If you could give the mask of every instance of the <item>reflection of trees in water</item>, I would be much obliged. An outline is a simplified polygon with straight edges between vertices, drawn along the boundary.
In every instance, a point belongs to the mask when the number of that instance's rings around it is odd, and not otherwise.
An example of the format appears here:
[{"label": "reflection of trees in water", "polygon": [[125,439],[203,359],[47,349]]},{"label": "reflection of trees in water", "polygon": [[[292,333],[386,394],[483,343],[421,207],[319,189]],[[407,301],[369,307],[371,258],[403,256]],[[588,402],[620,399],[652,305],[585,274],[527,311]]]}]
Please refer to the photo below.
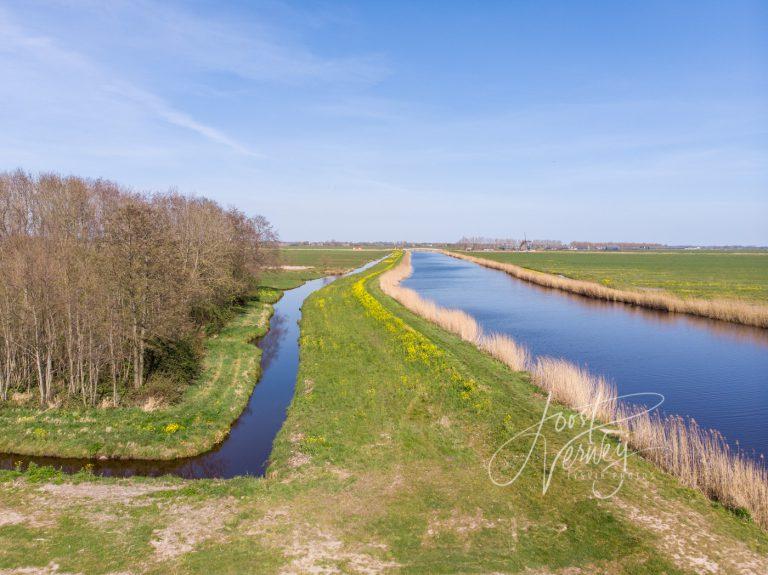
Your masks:
[{"label": "reflection of trees in water", "polygon": [[229,466],[229,462],[227,458],[217,450],[200,456],[189,461],[177,469],[172,473],[188,479],[198,478],[227,477],[226,472]]},{"label": "reflection of trees in water", "polygon": [[112,473],[105,469],[101,470],[96,469],[94,473],[114,474],[120,476],[152,476],[173,475],[189,479],[208,477],[225,477],[228,466],[228,460],[219,452],[220,446],[215,450],[196,457],[164,462],[156,461],[115,463],[111,464]]},{"label": "reflection of trees in water", "polygon": [[220,477],[227,477],[228,461],[219,451],[220,447],[215,450],[196,457],[169,461],[139,461],[135,460],[109,461],[45,457],[16,456],[7,454],[0,456],[0,469],[12,470],[18,466],[23,470],[27,469],[33,463],[39,466],[50,466],[67,473],[76,473],[88,467],[96,475],[110,477],[117,477],[146,476],[155,477],[169,474],[187,478]]},{"label": "reflection of trees in water", "polygon": [[[223,448],[226,440],[211,451],[196,457],[166,461],[120,460],[95,460],[72,458],[40,457],[0,454],[0,469],[12,470],[18,466],[22,469],[27,469],[31,463],[41,466],[50,466],[67,473],[76,473],[87,467],[95,474],[110,477],[152,476],[174,475],[190,479],[208,477],[220,477],[225,478],[233,476],[232,460],[242,458],[242,454],[227,455]],[[261,366],[263,374],[278,355],[281,346],[290,328],[290,322],[298,319],[297,315],[287,314],[276,310],[275,315],[270,319],[269,330],[257,344],[262,351]],[[325,277],[308,283],[314,288],[307,292],[305,296],[316,289],[332,282],[337,277]],[[251,411],[250,401],[233,425],[233,430]],[[259,469],[251,472],[255,475],[263,474],[266,464],[265,460]]]},{"label": "reflection of trees in water", "polygon": [[261,366],[262,373],[266,371],[279,352],[281,342],[288,329],[288,319],[283,313],[277,313],[270,319],[269,330],[267,333],[260,341],[258,345],[262,351]]}]

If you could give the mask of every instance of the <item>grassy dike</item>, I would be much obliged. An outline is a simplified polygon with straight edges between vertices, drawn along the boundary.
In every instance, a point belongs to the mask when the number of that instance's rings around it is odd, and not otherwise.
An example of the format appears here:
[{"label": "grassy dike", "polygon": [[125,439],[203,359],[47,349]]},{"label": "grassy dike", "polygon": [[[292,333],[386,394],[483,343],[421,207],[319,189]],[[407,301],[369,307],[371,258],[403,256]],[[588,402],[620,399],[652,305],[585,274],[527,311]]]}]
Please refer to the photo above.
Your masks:
[{"label": "grassy dike", "polygon": [[[0,574],[19,573],[13,568],[37,566],[39,573],[490,573],[696,573],[715,564],[719,573],[767,572],[768,537],[749,520],[730,513],[634,456],[629,459],[629,476],[615,497],[603,501],[594,496],[591,479],[557,470],[546,494],[542,494],[542,469],[552,469],[552,455],[579,431],[544,428],[550,458],[538,449],[515,484],[499,488],[489,480],[486,465],[491,455],[508,439],[539,420],[546,404],[524,372],[516,373],[456,337],[415,316],[379,291],[377,276],[397,259],[393,257],[360,275],[343,278],[310,296],[303,307],[300,372],[296,395],[277,440],[266,479],[204,480],[152,479],[110,480],[85,476],[65,477],[49,470],[0,473]],[[527,452],[524,442],[508,446],[507,459]]]},{"label": "grassy dike", "polygon": [[102,457],[164,460],[195,455],[208,451],[226,437],[232,424],[242,412],[260,374],[261,351],[253,342],[266,333],[273,310],[272,306],[283,293],[271,288],[259,288],[257,297],[248,302],[219,333],[206,339],[202,373],[198,381],[190,386],[181,402],[168,408],[146,411],[139,407],[95,408],[77,410],[63,409],[41,411],[36,408],[0,406],[0,452],[17,454],[82,458]]}]

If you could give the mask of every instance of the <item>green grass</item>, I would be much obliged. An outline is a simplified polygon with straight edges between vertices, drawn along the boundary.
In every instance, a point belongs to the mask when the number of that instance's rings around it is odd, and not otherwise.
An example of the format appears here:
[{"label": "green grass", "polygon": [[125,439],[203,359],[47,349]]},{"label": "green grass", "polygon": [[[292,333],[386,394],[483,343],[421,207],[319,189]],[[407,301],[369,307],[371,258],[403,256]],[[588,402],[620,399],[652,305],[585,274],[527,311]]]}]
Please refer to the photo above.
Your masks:
[{"label": "green grass", "polygon": [[326,248],[310,248],[306,249],[298,248],[285,248],[280,251],[282,264],[300,266],[311,266],[323,269],[349,270],[359,267],[369,261],[381,258],[389,254],[392,250],[375,250],[371,249],[361,250],[356,250],[345,248],[334,249]]},{"label": "green grass", "polygon": [[684,298],[702,298],[706,299],[733,298],[768,304],[768,253],[702,252],[681,251],[660,253],[537,252],[461,252],[474,256],[517,265],[534,270],[561,275],[574,279],[590,281],[620,289],[663,290]]},{"label": "green grass", "polygon": [[283,290],[288,290],[298,287],[308,280],[316,279],[328,275],[332,275],[329,273],[325,273],[325,270],[312,269],[302,270],[268,270],[261,273],[259,277],[259,282],[261,286],[267,286],[274,289]]},{"label": "green grass", "polygon": [[179,404],[149,412],[137,407],[41,410],[27,407],[0,406],[0,452],[30,455],[45,455],[67,457],[91,457],[102,456],[122,458],[169,459],[194,455],[209,450],[226,436],[232,423],[242,411],[259,376],[261,351],[252,342],[266,333],[273,303],[279,299],[280,292],[270,288],[259,288],[256,299],[251,300],[219,333],[206,339],[202,374],[197,382],[190,386]]},{"label": "green grass", "polygon": [[283,290],[290,289],[297,287],[306,281],[329,275],[337,275],[359,267],[370,261],[382,258],[391,252],[391,250],[354,250],[350,248],[282,248],[277,258],[281,265],[290,266],[307,266],[307,269],[291,270],[265,270],[259,278],[260,284]]},{"label": "green grass", "polygon": [[244,408],[253,386],[259,377],[261,351],[251,342],[266,332],[273,304],[280,299],[283,290],[297,287],[309,279],[345,271],[386,255],[386,251],[357,251],[349,249],[316,249],[312,250],[288,250],[283,260],[301,262],[289,264],[314,266],[306,270],[269,270],[261,277],[253,299],[243,309],[237,310],[235,316],[220,333],[206,339],[202,373],[198,381],[188,388],[180,402],[168,408],[147,412],[138,407],[121,407],[116,409],[74,408],[41,411],[35,407],[23,407],[0,403],[0,452],[28,455],[90,458],[104,456],[113,458],[168,459],[191,456],[207,451],[225,438],[231,425]]},{"label": "green grass", "polygon": [[[591,482],[558,472],[547,494],[541,494],[542,455],[537,453],[516,484],[497,488],[489,480],[484,464],[502,442],[539,419],[545,403],[524,373],[514,373],[470,345],[415,316],[379,292],[376,279],[386,262],[360,276],[345,277],[309,297],[303,308],[300,369],[296,395],[275,444],[267,479],[193,480],[135,478],[124,482],[81,475],[69,479],[49,470],[0,473],[0,549],[0,569],[58,564],[61,572],[233,573],[328,572],[476,573],[557,572],[573,566],[585,573],[692,573],[694,560],[707,557],[720,563],[720,573],[736,573],[735,562],[766,559],[768,537],[749,521],[739,518],[634,457],[629,461],[632,474],[615,499],[601,501],[592,496]],[[560,447],[575,434],[546,428],[550,447]],[[509,455],[525,452],[525,445],[516,445]]]}]

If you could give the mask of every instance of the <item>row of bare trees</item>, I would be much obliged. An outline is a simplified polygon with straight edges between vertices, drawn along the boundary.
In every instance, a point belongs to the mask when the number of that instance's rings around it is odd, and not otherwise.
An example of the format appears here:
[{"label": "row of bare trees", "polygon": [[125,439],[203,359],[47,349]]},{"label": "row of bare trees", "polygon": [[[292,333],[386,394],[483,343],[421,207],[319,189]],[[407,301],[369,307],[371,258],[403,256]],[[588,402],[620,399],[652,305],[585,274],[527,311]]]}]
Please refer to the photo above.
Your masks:
[{"label": "row of bare trees", "polygon": [[108,181],[45,174],[34,176],[18,171],[0,175],[0,400],[7,400],[10,392],[36,390],[42,406],[58,395],[81,398],[85,405],[94,405],[106,392],[116,405],[124,390],[143,387],[147,372],[145,360],[149,343],[189,336],[206,320],[206,313],[245,296],[277,237],[264,217],[248,217],[234,209],[226,210],[211,200],[187,197],[174,192],[142,196]]}]

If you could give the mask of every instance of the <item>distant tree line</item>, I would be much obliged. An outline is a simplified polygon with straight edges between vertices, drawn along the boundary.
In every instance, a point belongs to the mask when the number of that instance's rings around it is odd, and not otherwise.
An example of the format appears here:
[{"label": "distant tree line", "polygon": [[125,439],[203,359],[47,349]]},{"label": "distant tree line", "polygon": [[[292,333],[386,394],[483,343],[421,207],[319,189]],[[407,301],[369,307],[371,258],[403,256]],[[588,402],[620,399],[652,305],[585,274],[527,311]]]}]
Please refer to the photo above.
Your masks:
[{"label": "distant tree line", "polygon": [[453,245],[465,249],[529,250],[608,250],[612,249],[631,250],[649,250],[662,249],[668,247],[662,244],[645,242],[596,242],[574,241],[566,244],[558,240],[551,240],[531,239],[533,240],[505,238],[467,237],[463,237]]},{"label": "distant tree line", "polygon": [[7,400],[12,391],[36,393],[42,406],[58,396],[76,398],[91,406],[107,397],[117,406],[123,393],[146,385],[152,348],[189,337],[216,315],[218,309],[245,298],[277,237],[268,221],[261,216],[249,217],[236,209],[225,209],[209,199],[186,197],[174,191],[150,195],[135,193],[108,181],[44,174],[35,177],[19,171],[0,173],[0,381],[0,400]]},{"label": "distant tree line", "polygon": [[568,247],[564,243],[558,240],[532,240],[508,238],[467,237],[462,237],[457,243],[460,247],[478,249],[487,248],[507,250],[536,249],[565,249]]}]

